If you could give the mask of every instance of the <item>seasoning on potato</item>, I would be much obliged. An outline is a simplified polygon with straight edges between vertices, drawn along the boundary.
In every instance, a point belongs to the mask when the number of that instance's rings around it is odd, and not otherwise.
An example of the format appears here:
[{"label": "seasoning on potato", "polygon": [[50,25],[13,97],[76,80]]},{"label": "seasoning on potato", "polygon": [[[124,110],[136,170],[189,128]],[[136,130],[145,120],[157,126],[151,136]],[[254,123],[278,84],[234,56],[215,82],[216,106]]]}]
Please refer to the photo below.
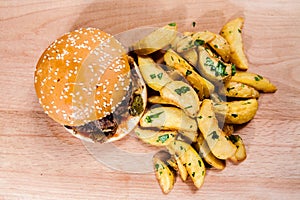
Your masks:
[{"label": "seasoning on potato", "polygon": [[249,64],[243,48],[244,48],[241,32],[244,20],[243,18],[237,18],[225,24],[219,34],[208,31],[202,31],[174,33],[177,28],[176,24],[170,24],[153,32],[133,45],[139,65],[140,70],[149,91],[147,99],[148,104],[147,108],[139,122],[139,126],[134,131],[142,141],[157,148],[164,148],[164,152],[160,151],[153,157],[154,171],[163,193],[168,193],[174,188],[176,173],[180,176],[182,181],[186,181],[190,177],[196,188],[200,188],[204,182],[206,172],[210,167],[221,170],[225,168],[228,160],[234,163],[238,163],[246,159],[246,145],[240,135],[235,135],[235,127],[253,120],[258,109],[258,100],[261,92],[276,92],[276,87],[268,79],[258,74],[242,71],[249,69]]}]

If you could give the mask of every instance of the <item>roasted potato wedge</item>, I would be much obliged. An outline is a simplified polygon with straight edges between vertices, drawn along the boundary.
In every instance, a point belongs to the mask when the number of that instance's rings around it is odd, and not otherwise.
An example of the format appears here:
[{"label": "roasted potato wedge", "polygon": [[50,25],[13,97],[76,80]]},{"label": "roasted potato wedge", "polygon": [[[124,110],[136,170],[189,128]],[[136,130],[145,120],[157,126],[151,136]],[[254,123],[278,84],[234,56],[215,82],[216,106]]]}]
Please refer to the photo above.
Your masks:
[{"label": "roasted potato wedge", "polygon": [[214,156],[215,156],[220,159],[225,159],[229,158],[234,155],[235,152],[237,148],[236,147],[231,141],[227,140],[226,136],[220,128],[219,129],[217,118],[216,120],[215,114],[213,108],[212,101],[208,99],[206,99],[202,102],[199,113],[197,117],[198,126]]},{"label": "roasted potato wedge", "polygon": [[215,39],[215,34],[211,32],[207,31],[202,31],[204,32],[197,32],[190,35],[188,35],[182,38],[177,44],[177,46],[176,51],[180,53],[194,48],[198,46],[203,45]]},{"label": "roasted potato wedge", "polygon": [[179,107],[174,101],[167,99],[164,98],[160,96],[152,96],[147,99],[149,103],[156,104],[160,104],[173,105]]},{"label": "roasted potato wedge", "polygon": [[147,55],[152,53],[169,45],[175,38],[177,34],[177,26],[175,23],[171,23],[163,27],[159,28],[155,30],[145,37],[134,44],[132,48],[138,55]]},{"label": "roasted potato wedge", "polygon": [[[190,82],[192,86],[198,90],[199,90],[199,94],[204,94],[205,97],[209,97],[209,96],[214,90],[214,85],[210,82],[198,74],[189,63],[173,50],[169,49],[164,55],[164,59],[167,65],[179,71],[182,75],[186,77],[186,79]],[[201,89],[202,90],[204,91],[202,93]]]},{"label": "roasted potato wedge", "polygon": [[224,38],[220,35],[219,34],[215,34],[215,38],[207,43],[218,53],[225,62],[228,62],[230,58],[230,53],[231,53],[230,49],[230,45],[228,43],[225,38]]},{"label": "roasted potato wedge", "polygon": [[225,168],[226,164],[224,160],[221,160],[217,158],[213,155],[206,142],[202,134],[199,134],[199,136],[197,138],[196,148],[199,153],[204,160],[210,165],[216,168],[221,170]]},{"label": "roasted potato wedge", "polygon": [[165,99],[175,102],[175,104],[179,106],[185,113],[191,117],[195,117],[197,114],[199,109],[200,103],[199,99],[196,93],[192,87],[188,84],[182,81],[173,81],[171,82],[166,84],[160,91],[160,95]]},{"label": "roasted potato wedge", "polygon": [[277,90],[276,86],[271,83],[268,79],[260,75],[254,73],[237,71],[236,73],[231,79],[232,82],[237,82],[245,84],[250,86],[256,89],[256,90],[264,92],[269,93],[275,92]]},{"label": "roasted potato wedge", "polygon": [[137,136],[140,139],[144,142],[151,145],[158,146],[163,146],[167,145],[172,141],[174,140],[177,135],[177,131],[164,131],[160,130],[144,129],[138,127],[134,129],[134,132]]},{"label": "roasted potato wedge", "polygon": [[246,159],[247,155],[246,154],[246,149],[242,139],[239,135],[230,135],[229,138],[237,147],[237,151],[235,153],[231,158],[230,156],[230,160],[235,163],[238,163]]},{"label": "roasted potato wedge", "polygon": [[198,54],[195,48],[188,50],[181,53],[181,56],[186,60],[193,66],[196,66],[198,63]]},{"label": "roasted potato wedge", "polygon": [[244,52],[242,37],[241,31],[244,23],[244,19],[240,17],[235,19],[234,19],[225,24],[221,30],[220,35],[224,37],[228,42],[230,47],[231,52],[230,57],[230,61],[236,65],[236,67],[242,70],[247,70],[248,68],[248,60]]},{"label": "roasted potato wedge", "polygon": [[224,88],[223,88],[227,97],[244,98],[258,98],[259,96],[259,92],[254,88],[250,86],[246,85],[243,83],[235,82],[233,81],[229,81],[224,84]]},{"label": "roasted potato wedge", "polygon": [[148,57],[144,57],[138,56],[138,63],[140,71],[147,85],[151,88],[157,91],[161,90],[166,84],[172,81],[172,80],[169,76],[159,65],[154,62],[152,58]]},{"label": "roasted potato wedge", "polygon": [[225,123],[232,124],[242,124],[247,122],[253,119],[255,115],[258,108],[258,101],[255,99],[249,99],[247,100],[243,100],[227,102],[222,102],[215,104],[214,105],[214,111],[215,111],[217,115],[225,116]]},{"label": "roasted potato wedge", "polygon": [[176,166],[173,167],[179,174],[182,180],[182,181],[186,181],[188,176],[188,173],[186,168],[183,163],[175,153],[174,150],[173,150],[169,148],[168,149],[170,153],[173,157],[176,163],[175,162]]},{"label": "roasted potato wedge", "polygon": [[199,53],[197,69],[204,77],[213,82],[215,82],[226,81],[230,79],[232,71],[231,70],[231,65],[227,64],[216,58],[211,56],[206,50],[203,46],[198,46],[198,55]]},{"label": "roasted potato wedge", "polygon": [[177,139],[177,141],[180,136],[182,139],[182,141],[186,141],[188,143],[196,142],[197,141],[198,133],[199,132],[184,131],[180,131],[178,136]]},{"label": "roasted potato wedge", "polygon": [[140,120],[140,123],[141,127],[150,128],[150,127],[155,128],[159,128],[163,130],[173,130],[186,131],[190,131],[194,132],[197,131],[197,125],[196,121],[185,114],[185,112],[178,108],[172,107],[165,107],[161,107],[151,108],[150,110],[146,111]]},{"label": "roasted potato wedge", "polygon": [[173,173],[166,163],[158,157],[154,155],[153,160],[153,164],[156,177],[161,188],[163,192],[164,193],[166,194],[170,192],[173,188],[175,181],[175,177]]},{"label": "roasted potato wedge", "polygon": [[176,140],[172,142],[166,147],[172,151],[174,151],[179,158],[181,160],[193,182],[196,187],[199,188],[201,187],[204,181],[205,173],[205,167],[203,162],[200,156],[199,155],[192,146],[182,141],[180,141]]}]

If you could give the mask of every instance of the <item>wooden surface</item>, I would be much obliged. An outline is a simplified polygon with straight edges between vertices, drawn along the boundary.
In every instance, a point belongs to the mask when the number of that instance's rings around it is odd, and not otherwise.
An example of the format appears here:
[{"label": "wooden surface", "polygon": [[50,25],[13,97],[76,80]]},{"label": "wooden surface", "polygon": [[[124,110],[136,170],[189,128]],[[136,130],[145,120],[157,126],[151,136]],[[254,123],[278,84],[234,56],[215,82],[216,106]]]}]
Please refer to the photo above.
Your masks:
[{"label": "wooden surface", "polygon": [[[0,199],[144,199],[288,199],[300,199],[300,193],[300,135],[300,66],[300,3],[296,0],[285,1],[281,0],[236,0],[162,1],[127,1],[123,0],[103,1],[82,0],[50,1],[29,0],[25,1],[6,1],[0,0],[0,87],[1,91],[0,102]],[[259,110],[254,120],[239,131],[245,142],[248,152],[248,159],[239,165],[228,164],[222,172],[208,171],[204,185],[199,191],[195,190],[190,180],[184,183],[178,178],[172,192],[168,195],[163,195],[156,181],[153,173],[128,173],[112,169],[94,159],[79,140],[70,136],[63,128],[45,115],[36,98],[33,83],[33,72],[40,55],[50,43],[65,32],[81,27],[93,26],[113,34],[141,26],[160,26],[170,22],[177,22],[180,30],[202,30],[206,29],[217,32],[226,21],[237,16],[245,17],[244,37],[246,52],[250,62],[250,71],[257,72],[269,78],[279,88],[275,94],[264,94],[259,100]],[[116,143],[123,148],[138,151],[142,145],[132,137]],[[196,27],[192,27],[192,21],[197,22]]]}]

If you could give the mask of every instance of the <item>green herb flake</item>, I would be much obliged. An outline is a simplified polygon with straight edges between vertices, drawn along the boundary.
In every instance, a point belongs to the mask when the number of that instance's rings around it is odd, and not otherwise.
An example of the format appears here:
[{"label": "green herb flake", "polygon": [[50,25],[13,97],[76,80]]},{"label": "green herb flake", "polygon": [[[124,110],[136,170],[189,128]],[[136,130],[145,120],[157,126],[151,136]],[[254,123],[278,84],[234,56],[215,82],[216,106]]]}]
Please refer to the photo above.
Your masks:
[{"label": "green herb flake", "polygon": [[192,74],[192,71],[188,70],[186,72],[186,76],[188,76]]},{"label": "green herb flake", "polygon": [[238,117],[238,114],[232,114],[230,115],[234,117],[234,118]]},{"label": "green herb flake", "polygon": [[170,26],[176,26],[176,23],[174,22],[172,23],[167,24]]},{"label": "green herb flake", "polygon": [[159,174],[162,175],[162,171],[160,171]]},{"label": "green herb flake", "polygon": [[218,45],[216,44],[213,46],[216,48],[218,48]]},{"label": "green herb flake", "polygon": [[156,75],[154,74],[150,74],[150,78],[152,79],[156,78]]},{"label": "green herb flake", "polygon": [[208,116],[208,118],[212,118],[212,116]]},{"label": "green herb flake", "polygon": [[236,73],[236,67],[233,63],[231,66],[232,73],[231,74],[233,77]]},{"label": "green herb flake", "polygon": [[172,57],[171,55],[171,60],[174,61],[173,55]]},{"label": "green herb flake", "polygon": [[160,140],[162,144],[163,143],[166,142],[169,138],[169,134],[165,134],[160,136],[159,136],[157,141],[159,142]]},{"label": "green herb flake", "polygon": [[205,42],[205,41],[200,39],[196,39],[194,42],[195,47],[196,46],[200,46],[204,44]]},{"label": "green herb flake", "polygon": [[204,176],[204,173],[206,172],[202,171],[202,176]]},{"label": "green herb flake", "polygon": [[196,26],[196,22],[194,20],[192,23],[193,28],[194,27]]},{"label": "green herb flake", "polygon": [[226,89],[227,91],[228,92],[233,89],[235,89],[235,87],[230,87]]},{"label": "green herb flake", "polygon": [[218,139],[219,137],[219,135],[215,132],[217,131],[215,131],[211,132],[208,136],[211,136],[213,140],[214,139]]},{"label": "green herb flake", "polygon": [[159,168],[159,164],[155,164],[155,168],[157,172]]},{"label": "green herb flake", "polygon": [[255,81],[260,81],[260,78],[256,76],[254,77]]},{"label": "green herb flake", "polygon": [[160,74],[157,74],[158,79],[161,80],[163,75],[163,73],[158,73]]},{"label": "green herb flake", "polygon": [[191,90],[190,89],[190,88],[186,86],[182,86],[181,88],[178,88],[174,90],[177,94],[181,96],[181,94],[183,94]]},{"label": "green herb flake", "polygon": [[187,109],[192,108],[192,105],[188,106],[183,109]]},{"label": "green herb flake", "polygon": [[201,168],[202,166],[202,164],[200,160],[198,160],[198,163]]},{"label": "green herb flake", "polygon": [[256,76],[262,80],[264,78],[262,76],[258,75]]},{"label": "green herb flake", "polygon": [[229,138],[231,142],[235,144],[237,141],[238,143],[239,138],[235,135],[230,135]]},{"label": "green herb flake", "polygon": [[161,115],[164,111],[161,111],[161,112],[151,115],[147,116],[145,119],[145,120],[147,123],[151,123],[153,120],[151,119],[156,118],[158,118],[160,114]]},{"label": "green herb flake", "polygon": [[242,32],[241,29],[238,29],[238,32],[241,33]]},{"label": "green herb flake", "polygon": [[188,163],[188,166],[191,166],[191,163]]},{"label": "green herb flake", "polygon": [[231,34],[232,32],[230,29],[229,33]]},{"label": "green herb flake", "polygon": [[196,176],[195,175],[195,172],[192,172],[192,177]]},{"label": "green herb flake", "polygon": [[201,119],[204,117],[200,116],[197,118]]}]

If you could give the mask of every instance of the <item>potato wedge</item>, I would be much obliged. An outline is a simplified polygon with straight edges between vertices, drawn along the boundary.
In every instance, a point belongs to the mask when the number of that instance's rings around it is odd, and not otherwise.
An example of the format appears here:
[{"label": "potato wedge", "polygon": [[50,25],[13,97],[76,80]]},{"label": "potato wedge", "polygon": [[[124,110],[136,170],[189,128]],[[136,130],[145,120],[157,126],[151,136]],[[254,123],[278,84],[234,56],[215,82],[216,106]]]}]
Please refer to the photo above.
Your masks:
[{"label": "potato wedge", "polygon": [[[199,93],[204,94],[205,97],[209,97],[209,96],[214,90],[214,85],[210,82],[204,78],[199,75],[189,63],[173,50],[169,49],[164,55],[164,59],[167,65],[179,71],[182,75],[186,76],[186,79],[190,82],[192,86],[198,90],[199,90]],[[203,88],[203,93],[201,90],[202,86]]]},{"label": "potato wedge", "polygon": [[226,122],[223,126],[222,130],[226,136],[229,136],[233,134],[234,133],[234,129],[233,125],[229,124],[226,124]]},{"label": "potato wedge", "polygon": [[235,163],[238,163],[246,159],[247,155],[246,154],[246,149],[242,139],[239,135],[230,135],[229,138],[237,147],[237,151],[235,153],[231,158],[230,156],[230,160]]},{"label": "potato wedge", "polygon": [[208,31],[204,31],[202,32],[197,32],[190,35],[188,35],[182,38],[177,44],[177,46],[176,51],[179,53],[192,49],[198,46],[203,45],[213,40],[214,39],[216,34],[213,33]]},{"label": "potato wedge", "polygon": [[193,182],[196,187],[199,188],[201,187],[204,181],[205,173],[206,173],[204,164],[200,156],[199,155],[192,146],[182,141],[175,140],[168,145],[167,148],[170,149],[176,153],[176,154],[185,166],[187,171]]},{"label": "potato wedge", "polygon": [[179,107],[174,101],[167,99],[164,98],[160,96],[152,96],[147,99],[149,103],[156,104],[160,104],[173,105]]},{"label": "potato wedge", "polygon": [[225,90],[225,95],[228,97],[245,98],[258,98],[259,96],[259,92],[254,88],[250,86],[246,85],[243,83],[242,83],[231,81],[224,83],[224,88],[221,88]]},{"label": "potato wedge", "polygon": [[225,116],[225,123],[232,124],[242,124],[247,122],[253,119],[255,115],[258,108],[258,101],[255,99],[247,99],[249,100],[245,100],[226,102],[222,102],[215,104],[214,105],[214,111],[215,111],[217,115]]},{"label": "potato wedge", "polygon": [[177,141],[180,136],[182,139],[182,141],[184,141],[188,143],[192,143],[197,141],[198,133],[199,132],[184,131],[180,131],[178,136],[177,139]]},{"label": "potato wedge", "polygon": [[172,190],[175,182],[175,177],[173,173],[170,169],[166,163],[159,158],[155,156],[153,158],[153,164],[156,177],[161,188],[163,193],[167,194],[168,193]]},{"label": "potato wedge", "polygon": [[134,132],[137,136],[140,139],[144,142],[151,145],[158,146],[163,146],[167,145],[172,141],[174,140],[177,135],[177,131],[167,131],[157,130],[147,129],[143,129],[139,127],[134,128]]},{"label": "potato wedge", "polygon": [[150,110],[146,111],[140,120],[140,125],[143,127],[148,128],[152,127],[155,128],[159,128],[163,130],[175,130],[186,131],[190,131],[194,132],[197,131],[197,125],[196,121],[185,114],[185,112],[178,108],[172,107],[165,107],[161,107],[151,108]]},{"label": "potato wedge", "polygon": [[242,37],[241,31],[244,23],[244,19],[240,17],[235,19],[234,19],[225,24],[221,30],[220,35],[224,37],[228,42],[231,50],[230,59],[230,61],[236,65],[236,67],[242,70],[247,70],[248,68],[248,60],[244,52]]},{"label": "potato wedge", "polygon": [[192,87],[186,83],[181,81],[173,81],[171,82],[166,84],[160,91],[160,95],[165,99],[175,102],[175,104],[179,106],[185,113],[191,117],[195,117],[197,114],[199,109],[200,103],[199,99],[196,93]]},{"label": "potato wedge", "polygon": [[204,99],[202,103],[199,113],[197,117],[198,126],[214,156],[215,156],[220,159],[226,159],[232,156],[235,152],[237,148],[236,147],[231,141],[227,140],[226,136],[220,128],[219,128],[217,119],[216,118],[213,109],[212,101],[208,99]]},{"label": "potato wedge", "polygon": [[198,54],[195,48],[188,50],[181,53],[181,56],[186,60],[193,66],[196,66],[198,63]]},{"label": "potato wedge", "polygon": [[230,45],[228,43],[225,38],[224,38],[220,35],[219,34],[215,34],[215,38],[207,43],[216,51],[218,55],[220,55],[222,59],[226,62],[228,62],[230,58],[230,53],[231,53],[230,49]]},{"label": "potato wedge", "polygon": [[221,160],[217,158],[213,155],[206,142],[202,134],[199,134],[199,136],[197,138],[196,148],[202,158],[210,165],[217,169],[219,169],[221,170],[225,168],[226,164],[224,160]]},{"label": "potato wedge", "polygon": [[247,72],[243,72],[237,71],[235,75],[233,77],[232,75],[231,81],[236,82],[242,83],[250,86],[256,89],[256,90],[264,92],[269,93],[275,92],[277,90],[276,86],[271,83],[268,79],[260,75],[253,73]]},{"label": "potato wedge", "polygon": [[183,163],[175,153],[174,150],[173,150],[169,148],[168,149],[170,153],[173,157],[174,158],[176,163],[176,167],[174,168],[179,174],[182,180],[182,181],[186,181],[188,176],[188,173],[186,168]]},{"label": "potato wedge", "polygon": [[232,71],[231,70],[231,65],[227,64],[216,58],[211,56],[206,50],[203,46],[199,46],[198,49],[198,55],[199,53],[197,69],[204,77],[213,82],[215,82],[226,81],[230,79]]},{"label": "potato wedge", "polygon": [[169,45],[175,38],[177,34],[177,26],[175,23],[171,23],[163,27],[159,28],[155,30],[145,37],[134,44],[132,48],[138,55],[147,55],[152,53]]},{"label": "potato wedge", "polygon": [[140,71],[147,85],[151,88],[157,91],[161,90],[166,84],[172,81],[172,80],[166,72],[157,64],[149,57],[144,57],[138,56],[138,63]]}]

